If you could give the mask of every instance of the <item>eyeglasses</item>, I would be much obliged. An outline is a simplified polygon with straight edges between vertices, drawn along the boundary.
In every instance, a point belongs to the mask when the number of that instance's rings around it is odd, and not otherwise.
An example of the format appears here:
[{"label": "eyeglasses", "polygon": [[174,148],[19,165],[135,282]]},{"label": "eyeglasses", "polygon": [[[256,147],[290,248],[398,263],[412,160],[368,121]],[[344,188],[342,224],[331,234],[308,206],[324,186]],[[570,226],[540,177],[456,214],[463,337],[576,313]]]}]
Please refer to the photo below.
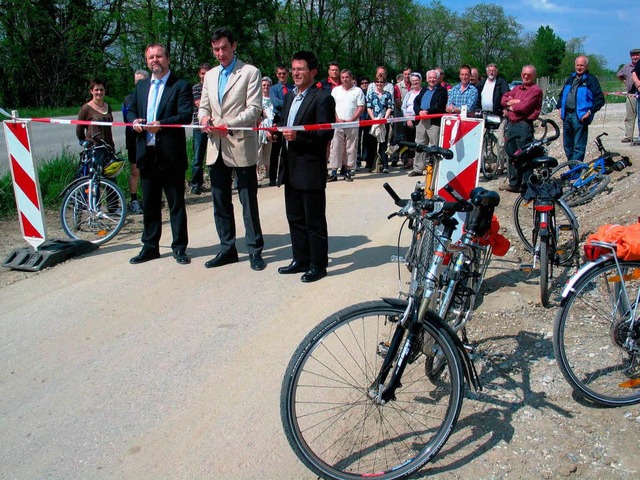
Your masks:
[{"label": "eyeglasses", "polygon": [[360,85],[367,85],[370,83],[366,81],[362,81],[361,83],[360,81]]},{"label": "eyeglasses", "polygon": [[375,84],[384,84],[384,82],[380,81],[376,81]]},{"label": "eyeglasses", "polygon": [[302,67],[300,68],[292,68],[292,73],[297,73],[309,71],[309,68],[307,67]]}]

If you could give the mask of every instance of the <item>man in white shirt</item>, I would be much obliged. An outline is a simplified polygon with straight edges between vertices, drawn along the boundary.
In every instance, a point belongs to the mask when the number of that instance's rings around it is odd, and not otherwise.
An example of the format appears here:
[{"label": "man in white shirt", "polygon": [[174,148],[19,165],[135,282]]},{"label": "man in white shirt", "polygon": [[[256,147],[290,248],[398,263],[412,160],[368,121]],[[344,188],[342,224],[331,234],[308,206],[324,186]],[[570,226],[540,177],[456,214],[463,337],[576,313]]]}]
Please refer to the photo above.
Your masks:
[{"label": "man in white shirt", "polygon": [[[337,180],[338,167],[346,165],[343,174],[346,181],[352,182],[352,169],[356,167],[357,155],[357,145],[358,127],[336,129],[330,145],[329,159],[331,172],[327,179],[329,182]],[[353,76],[350,70],[344,69],[340,73],[341,85],[330,92],[336,103],[336,122],[341,123],[358,121],[365,107],[365,99],[362,89],[353,85]]]},{"label": "man in white shirt", "polygon": [[506,154],[504,151],[504,130],[506,122],[503,113],[503,108],[500,103],[503,95],[509,90],[509,86],[506,80],[502,77],[498,75],[498,68],[496,64],[491,63],[486,66],[486,71],[487,77],[478,83],[479,98],[478,106],[480,110],[492,113],[500,118],[500,125],[496,133],[498,140],[498,153],[502,159],[506,159]]}]

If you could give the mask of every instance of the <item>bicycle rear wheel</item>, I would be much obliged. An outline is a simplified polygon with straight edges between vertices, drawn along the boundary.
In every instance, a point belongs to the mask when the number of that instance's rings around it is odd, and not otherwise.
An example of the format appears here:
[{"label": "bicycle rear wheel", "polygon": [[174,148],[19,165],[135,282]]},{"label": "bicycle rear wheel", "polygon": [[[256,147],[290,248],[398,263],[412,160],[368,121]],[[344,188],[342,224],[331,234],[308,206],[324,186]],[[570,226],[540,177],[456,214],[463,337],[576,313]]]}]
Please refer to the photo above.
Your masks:
[{"label": "bicycle rear wheel", "polygon": [[493,133],[488,135],[485,135],[484,140],[482,158],[481,167],[483,175],[486,180],[491,180],[496,176],[498,169],[498,157],[497,153],[498,149],[498,142],[496,137]]},{"label": "bicycle rear wheel", "polygon": [[61,212],[61,221],[63,229],[70,238],[89,241],[96,244],[104,244],[115,236],[121,229],[125,223],[126,215],[125,200],[124,195],[118,186],[110,180],[103,178],[97,183],[87,179],[78,181],[67,193],[62,201]]},{"label": "bicycle rear wheel", "polygon": [[552,262],[549,256],[549,236],[544,236],[539,238],[539,255],[540,277],[540,282],[541,302],[543,306],[547,307],[549,302],[549,285],[552,269]]},{"label": "bicycle rear wheel", "polygon": [[598,174],[591,177],[591,179],[587,184],[576,187],[574,183],[569,190],[563,194],[562,198],[570,207],[581,205],[587,203],[600,193],[605,190],[610,180],[609,175]]},{"label": "bicycle rear wheel", "polygon": [[[640,403],[640,352],[638,348],[640,340],[640,328],[637,310],[632,318],[633,309],[637,306],[640,283],[640,262],[622,262],[627,290],[625,295],[615,263],[611,261],[603,264],[585,275],[575,286],[556,316],[553,341],[555,355],[562,374],[577,394],[593,402],[607,406],[620,406]],[[629,335],[632,321],[636,321],[631,336],[635,338],[636,350],[624,345]]]},{"label": "bicycle rear wheel", "polygon": [[463,376],[460,357],[447,332],[433,323],[424,323],[423,340],[442,350],[444,373],[436,384],[427,381],[421,355],[407,365],[402,377],[402,385],[396,390],[396,398],[382,405],[371,397],[370,390],[375,387],[375,382],[403,309],[379,300],[354,305],[331,315],[310,332],[297,349],[286,370],[281,392],[281,415],[286,436],[294,452],[307,467],[323,478],[354,479],[369,476],[385,479],[402,478],[418,470],[436,454],[447,440],[458,418],[463,398]]},{"label": "bicycle rear wheel", "polygon": [[[572,221],[573,216],[562,202],[555,202],[555,215],[556,253],[558,256],[558,264],[564,265],[570,262],[578,250],[579,240],[579,233],[576,227]],[[513,212],[513,218],[517,234],[528,252],[533,252],[532,240],[535,227],[535,212],[533,208],[534,202],[525,200],[522,196],[519,196],[514,203]]]}]

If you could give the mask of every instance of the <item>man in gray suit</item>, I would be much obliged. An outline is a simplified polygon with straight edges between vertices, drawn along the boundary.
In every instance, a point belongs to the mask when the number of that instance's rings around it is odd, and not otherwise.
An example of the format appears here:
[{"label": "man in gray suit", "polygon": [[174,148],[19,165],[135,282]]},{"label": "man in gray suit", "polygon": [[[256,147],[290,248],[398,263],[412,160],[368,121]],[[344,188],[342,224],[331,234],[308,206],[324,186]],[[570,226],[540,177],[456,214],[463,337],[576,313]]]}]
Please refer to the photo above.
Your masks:
[{"label": "man in gray suit", "polygon": [[232,171],[236,173],[239,197],[243,208],[243,216],[246,233],[245,239],[251,268],[255,270],[263,270],[266,266],[261,254],[264,242],[260,224],[257,197],[258,185],[256,171],[258,140],[257,130],[233,130],[234,127],[255,127],[262,110],[261,75],[258,69],[235,58],[236,44],[232,32],[221,27],[212,34],[211,41],[213,53],[220,65],[205,74],[198,116],[203,129],[209,136],[206,161],[210,171],[214,216],[217,231],[222,249],[215,257],[204,264],[206,268],[218,267],[239,261],[235,243],[236,232],[232,199]]}]

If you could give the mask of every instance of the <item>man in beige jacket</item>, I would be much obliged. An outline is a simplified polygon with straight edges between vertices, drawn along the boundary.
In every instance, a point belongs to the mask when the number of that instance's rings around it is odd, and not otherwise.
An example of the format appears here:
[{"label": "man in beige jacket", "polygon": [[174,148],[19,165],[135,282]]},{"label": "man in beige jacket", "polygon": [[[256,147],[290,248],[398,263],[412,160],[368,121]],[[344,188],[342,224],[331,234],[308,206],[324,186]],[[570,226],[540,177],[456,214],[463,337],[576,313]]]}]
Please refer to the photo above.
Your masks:
[{"label": "man in beige jacket", "polygon": [[251,268],[255,270],[263,270],[266,266],[261,254],[264,242],[260,224],[257,197],[258,186],[256,172],[258,141],[257,131],[247,130],[234,130],[234,127],[255,127],[261,112],[261,74],[258,69],[235,58],[236,44],[232,32],[222,27],[213,33],[211,40],[213,53],[220,65],[206,73],[198,115],[200,124],[209,136],[206,161],[210,171],[214,217],[221,246],[220,252],[212,259],[205,263],[206,268],[218,267],[239,261],[235,243],[236,232],[232,199],[232,171],[236,173],[239,197],[243,208],[243,216],[246,233],[245,239]]}]

